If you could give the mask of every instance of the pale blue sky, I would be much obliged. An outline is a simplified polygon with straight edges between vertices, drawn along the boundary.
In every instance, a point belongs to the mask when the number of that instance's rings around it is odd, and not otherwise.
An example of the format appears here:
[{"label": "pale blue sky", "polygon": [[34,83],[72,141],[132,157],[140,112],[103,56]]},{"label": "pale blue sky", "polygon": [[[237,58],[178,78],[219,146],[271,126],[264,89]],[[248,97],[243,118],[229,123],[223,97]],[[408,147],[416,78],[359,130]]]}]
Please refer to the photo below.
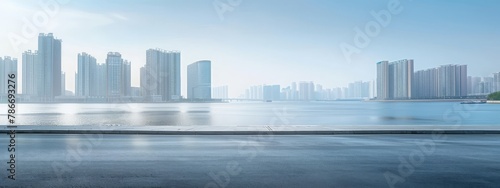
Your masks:
[{"label": "pale blue sky", "polygon": [[[500,72],[500,0],[401,0],[402,13],[393,16],[388,26],[381,29],[379,34],[371,38],[371,43],[358,54],[353,55],[351,63],[345,59],[340,48],[341,43],[353,44],[355,26],[364,29],[366,24],[376,19],[369,12],[387,10],[388,0],[244,0],[231,11],[226,12],[221,20],[213,4],[214,0],[159,0],[155,1],[99,0],[63,0],[69,2],[60,5],[60,9],[48,18],[50,22],[37,28],[38,32],[51,32],[63,41],[63,69],[67,75],[67,89],[74,90],[74,74],[76,70],[77,52],[87,52],[97,58],[99,63],[104,63],[108,51],[119,51],[125,59],[132,61],[133,74],[132,85],[139,86],[139,68],[145,64],[145,51],[150,48],[181,51],[182,62],[183,95],[185,95],[186,66],[196,61],[206,59],[212,60],[213,86],[230,85],[230,96],[236,97],[251,85],[266,84],[288,85],[293,81],[314,81],[327,87],[341,87],[352,81],[376,79],[375,62],[383,60],[414,59],[416,70],[447,64],[469,64],[469,75],[486,76],[494,72]],[[37,0],[1,0],[0,56],[12,56],[20,59],[23,51],[36,49],[36,38],[21,34],[25,19],[31,21],[33,16],[44,10]],[[24,37],[29,42],[20,44],[16,50],[8,39],[13,34]],[[224,4],[228,0],[219,0]]]}]

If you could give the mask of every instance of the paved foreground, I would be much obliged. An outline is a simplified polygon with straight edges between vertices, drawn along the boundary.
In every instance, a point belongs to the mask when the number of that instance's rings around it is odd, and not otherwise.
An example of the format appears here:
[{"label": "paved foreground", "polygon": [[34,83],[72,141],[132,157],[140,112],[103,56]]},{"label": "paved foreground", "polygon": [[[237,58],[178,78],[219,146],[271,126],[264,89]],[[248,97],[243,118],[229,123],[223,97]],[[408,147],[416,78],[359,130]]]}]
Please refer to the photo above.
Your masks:
[{"label": "paved foreground", "polygon": [[[500,183],[500,135],[433,135],[429,134],[407,135],[361,135],[303,136],[191,136],[139,135],[88,135],[16,134],[15,181],[7,178],[9,174],[7,163],[10,159],[6,149],[0,153],[1,169],[0,187],[121,187],[125,186],[130,187],[455,187],[498,187]],[[3,133],[0,137],[0,144],[7,147],[9,140]]]}]

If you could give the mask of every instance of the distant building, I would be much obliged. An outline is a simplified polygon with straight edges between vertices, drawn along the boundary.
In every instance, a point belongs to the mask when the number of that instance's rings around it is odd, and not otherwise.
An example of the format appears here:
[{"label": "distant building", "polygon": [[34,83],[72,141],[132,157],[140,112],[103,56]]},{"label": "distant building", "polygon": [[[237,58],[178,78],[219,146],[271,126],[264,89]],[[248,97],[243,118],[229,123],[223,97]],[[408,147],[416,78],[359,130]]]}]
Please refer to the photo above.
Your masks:
[{"label": "distant building", "polygon": [[122,92],[122,96],[130,96],[132,95],[131,84],[131,62],[124,60],[122,70],[122,77],[123,81],[122,86],[123,90]]},{"label": "distant building", "polygon": [[420,99],[452,98],[459,98],[466,97],[473,87],[468,88],[468,82],[472,83],[471,79],[467,77],[467,65],[445,65],[437,68],[433,68],[425,70],[417,71],[414,74],[414,89],[413,98]]},{"label": "distant building", "polygon": [[141,68],[141,94],[145,97],[151,99],[155,96],[161,96],[162,100],[165,101],[177,100],[180,99],[181,80],[180,75],[180,52],[172,51],[167,51],[159,49],[150,49],[146,51],[146,65]]},{"label": "distant building", "polygon": [[97,78],[97,64],[96,59],[92,56],[86,53],[79,53],[78,56],[78,63],[76,76],[75,83],[75,92],[76,96],[83,96],[87,97],[92,96],[97,96],[97,87],[96,89],[98,79]]},{"label": "distant building", "polygon": [[36,92],[38,96],[42,98],[42,100],[53,100],[55,96],[62,96],[61,82],[61,45],[62,41],[58,39],[55,39],[52,33],[46,34],[40,33],[38,40],[38,60],[35,66],[35,82]]},{"label": "distant building", "polygon": [[212,90],[212,98],[215,99],[226,99],[230,98],[228,96],[228,86],[226,85],[224,86],[214,87]]},{"label": "distant building", "polygon": [[280,85],[264,85],[263,88],[263,100],[267,100],[276,101],[280,100]]},{"label": "distant building", "polygon": [[[9,86],[8,81],[9,79],[14,81],[17,82],[18,71],[17,66],[18,62],[16,58],[12,58],[7,56],[2,59],[0,56],[0,94],[8,94],[8,89],[9,91],[8,84]],[[9,74],[14,74],[17,76],[13,79],[9,78]],[[17,92],[17,87],[13,89]]]},{"label": "distant building", "polygon": [[299,94],[298,99],[301,100],[305,101],[314,100],[315,87],[313,82],[300,82],[299,85]]},{"label": "distant building", "polygon": [[202,60],[204,61],[199,61],[192,64],[188,65],[187,70],[187,99],[200,99],[204,100],[211,99],[211,62],[207,60]]},{"label": "distant building", "polygon": [[500,72],[496,73],[493,74],[494,81],[494,85],[493,92],[497,92],[500,91]]},{"label": "distant building", "polygon": [[106,89],[108,97],[118,97],[129,96],[131,92],[130,77],[131,77],[130,72],[130,62],[123,60],[121,54],[116,52],[111,52],[107,54],[106,65],[106,73],[107,71],[106,78],[107,84]]},{"label": "distant building", "polygon": [[356,81],[358,82],[350,83],[348,86],[347,90],[347,94],[346,98],[351,99],[358,99],[369,98],[370,96],[370,82]]},{"label": "distant building", "polygon": [[61,72],[61,96],[65,96],[66,92],[66,86],[65,88],[66,82],[66,76],[65,72]]},{"label": "distant building", "polygon": [[398,99],[412,99],[412,90],[413,74],[414,64],[413,60],[409,59],[404,59],[397,61],[393,62],[383,61],[377,63],[377,97],[379,100]]},{"label": "distant building", "polygon": [[37,51],[33,52],[31,50],[24,52],[22,55],[22,74],[23,72],[22,79],[22,93],[25,95],[31,95],[29,96],[35,95],[36,87],[35,82],[36,84],[35,75],[35,64],[36,66],[38,60],[38,56]]}]

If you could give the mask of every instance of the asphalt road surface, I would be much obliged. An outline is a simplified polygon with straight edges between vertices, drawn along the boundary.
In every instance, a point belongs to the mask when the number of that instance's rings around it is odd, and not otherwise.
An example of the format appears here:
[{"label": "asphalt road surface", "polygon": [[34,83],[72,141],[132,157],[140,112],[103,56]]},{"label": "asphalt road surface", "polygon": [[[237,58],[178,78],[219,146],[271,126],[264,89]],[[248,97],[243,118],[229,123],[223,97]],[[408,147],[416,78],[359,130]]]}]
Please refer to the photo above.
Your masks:
[{"label": "asphalt road surface", "polygon": [[15,138],[15,180],[9,179],[10,171],[9,135],[2,134],[0,138],[0,145],[4,145],[0,155],[1,180],[0,187],[454,187],[500,187],[500,135],[351,135],[329,136],[171,136],[149,135],[61,135],[17,134]]}]

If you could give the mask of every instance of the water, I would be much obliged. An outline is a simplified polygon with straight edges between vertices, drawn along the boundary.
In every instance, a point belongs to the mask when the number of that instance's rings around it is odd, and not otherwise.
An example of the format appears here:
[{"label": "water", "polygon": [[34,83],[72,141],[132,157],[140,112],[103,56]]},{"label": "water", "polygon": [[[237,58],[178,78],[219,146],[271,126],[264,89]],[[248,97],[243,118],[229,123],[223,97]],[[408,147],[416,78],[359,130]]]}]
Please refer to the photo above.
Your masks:
[{"label": "water", "polygon": [[[456,102],[398,102],[390,103],[350,101],[348,102],[278,102],[266,103],[262,102],[242,103],[180,103],[158,104],[143,104],[139,103],[129,104],[18,104],[16,118],[16,125],[104,125],[127,126],[142,126],[146,125],[161,126],[181,126],[190,125],[213,126],[229,126],[282,125],[284,121],[288,125],[414,125],[494,125],[500,122],[500,105],[489,104],[469,105],[463,105]],[[1,105],[2,115],[6,117],[7,105]],[[8,123],[6,118],[2,121],[2,125]]]}]

